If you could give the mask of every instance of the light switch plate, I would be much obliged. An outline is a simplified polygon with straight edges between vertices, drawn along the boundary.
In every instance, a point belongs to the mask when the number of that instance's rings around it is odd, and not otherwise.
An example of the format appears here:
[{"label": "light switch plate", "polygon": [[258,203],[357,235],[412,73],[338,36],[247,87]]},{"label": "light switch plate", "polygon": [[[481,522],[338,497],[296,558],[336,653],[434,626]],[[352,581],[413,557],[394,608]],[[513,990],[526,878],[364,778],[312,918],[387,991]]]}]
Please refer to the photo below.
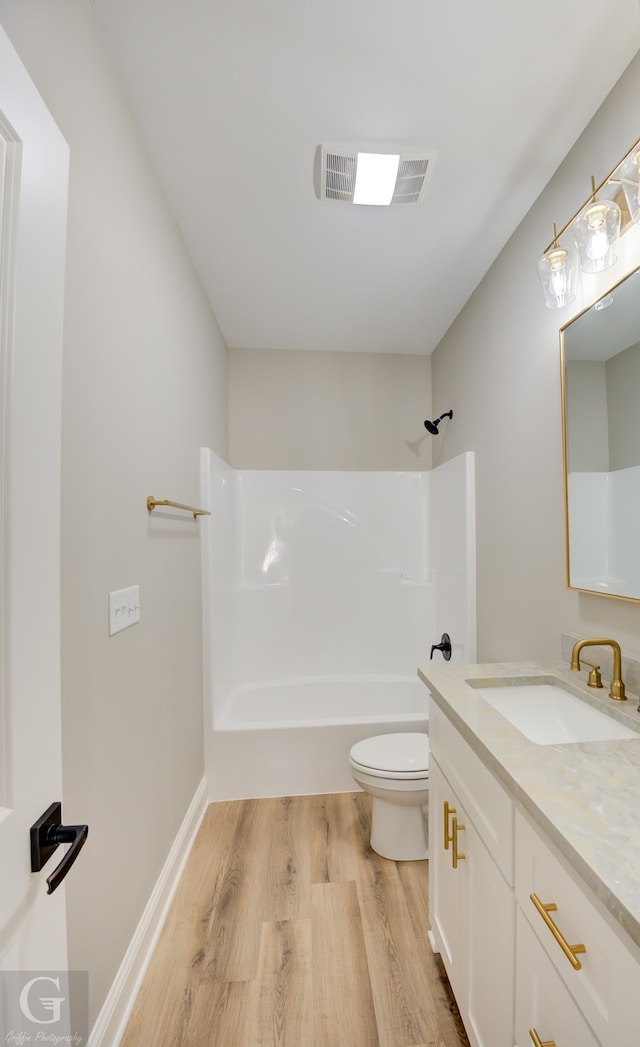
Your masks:
[{"label": "light switch plate", "polygon": [[140,618],[140,585],[135,585],[130,587],[109,593],[109,635],[113,635],[139,622]]}]

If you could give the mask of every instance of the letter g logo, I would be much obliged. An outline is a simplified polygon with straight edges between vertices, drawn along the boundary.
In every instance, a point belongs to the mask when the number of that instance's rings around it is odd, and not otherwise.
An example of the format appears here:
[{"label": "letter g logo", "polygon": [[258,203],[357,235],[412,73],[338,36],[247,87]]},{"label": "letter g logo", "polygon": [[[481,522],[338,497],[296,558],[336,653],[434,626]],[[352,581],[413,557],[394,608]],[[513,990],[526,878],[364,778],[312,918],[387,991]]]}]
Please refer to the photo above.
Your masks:
[{"label": "letter g logo", "polygon": [[46,1012],[50,1012],[52,1016],[47,1018],[38,1018],[32,1013],[29,1001],[30,990],[37,982],[51,982],[60,992],[60,979],[43,976],[33,978],[27,982],[20,993],[19,1002],[22,1013],[30,1022],[41,1025],[59,1022],[61,1017],[61,1006],[65,999],[65,996],[51,997],[38,997],[41,1008]]}]

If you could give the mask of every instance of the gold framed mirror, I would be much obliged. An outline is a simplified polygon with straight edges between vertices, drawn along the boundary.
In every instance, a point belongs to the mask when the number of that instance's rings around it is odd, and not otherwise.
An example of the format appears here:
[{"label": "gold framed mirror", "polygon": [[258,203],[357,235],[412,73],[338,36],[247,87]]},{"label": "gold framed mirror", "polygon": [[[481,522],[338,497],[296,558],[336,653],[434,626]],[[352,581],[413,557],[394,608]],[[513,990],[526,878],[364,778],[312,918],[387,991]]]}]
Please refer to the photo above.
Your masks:
[{"label": "gold framed mirror", "polygon": [[617,283],[597,302],[560,329],[566,544],[566,579],[569,589],[640,602],[640,266]]}]

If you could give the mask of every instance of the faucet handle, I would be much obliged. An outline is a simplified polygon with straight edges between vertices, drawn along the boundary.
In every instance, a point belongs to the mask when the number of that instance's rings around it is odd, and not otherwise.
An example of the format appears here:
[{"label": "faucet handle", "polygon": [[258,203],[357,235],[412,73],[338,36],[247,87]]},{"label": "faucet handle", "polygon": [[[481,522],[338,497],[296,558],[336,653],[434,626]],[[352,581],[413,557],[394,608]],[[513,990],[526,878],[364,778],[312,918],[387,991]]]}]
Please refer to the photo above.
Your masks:
[{"label": "faucet handle", "polygon": [[600,665],[590,662],[583,658],[582,659],[582,663],[592,667],[588,675],[587,686],[595,688],[601,688],[603,687],[600,669]]},{"label": "faucet handle", "polygon": [[433,659],[433,655],[436,650],[441,651],[445,660],[448,661],[451,659],[452,649],[450,638],[447,633],[443,633],[439,644],[435,644],[431,646],[430,659]]}]

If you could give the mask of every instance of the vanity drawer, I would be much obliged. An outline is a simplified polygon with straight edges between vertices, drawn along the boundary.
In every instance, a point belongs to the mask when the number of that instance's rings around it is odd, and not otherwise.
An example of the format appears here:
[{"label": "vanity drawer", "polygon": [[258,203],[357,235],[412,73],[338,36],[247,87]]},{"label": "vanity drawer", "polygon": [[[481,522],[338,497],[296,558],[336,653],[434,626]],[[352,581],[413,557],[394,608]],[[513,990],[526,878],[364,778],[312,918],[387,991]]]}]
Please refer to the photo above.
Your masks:
[{"label": "vanity drawer", "polygon": [[541,1042],[570,1045],[577,1047],[600,1047],[599,1043],[562,980],[558,978],[556,970],[523,914],[518,909],[516,935],[516,965],[515,1040],[517,1047],[531,1047],[536,1042],[531,1033],[533,1029]]},{"label": "vanity drawer", "polygon": [[[630,941],[627,948],[622,929],[618,931],[599,903],[569,864],[539,833],[522,811],[515,809],[515,841],[516,845],[515,882],[517,902],[550,961],[600,1042],[606,1047],[638,1047],[640,1022],[640,962],[638,952]],[[547,907],[546,916],[557,929],[557,937],[531,898],[534,893],[541,907]],[[576,951],[572,962],[566,953],[575,945],[584,945],[585,951]],[[558,937],[563,939],[567,948],[563,950]]]},{"label": "vanity drawer", "polygon": [[430,701],[429,730],[430,749],[458,796],[474,826],[508,883],[513,885],[513,802],[511,798],[466,742],[435,702]]}]

